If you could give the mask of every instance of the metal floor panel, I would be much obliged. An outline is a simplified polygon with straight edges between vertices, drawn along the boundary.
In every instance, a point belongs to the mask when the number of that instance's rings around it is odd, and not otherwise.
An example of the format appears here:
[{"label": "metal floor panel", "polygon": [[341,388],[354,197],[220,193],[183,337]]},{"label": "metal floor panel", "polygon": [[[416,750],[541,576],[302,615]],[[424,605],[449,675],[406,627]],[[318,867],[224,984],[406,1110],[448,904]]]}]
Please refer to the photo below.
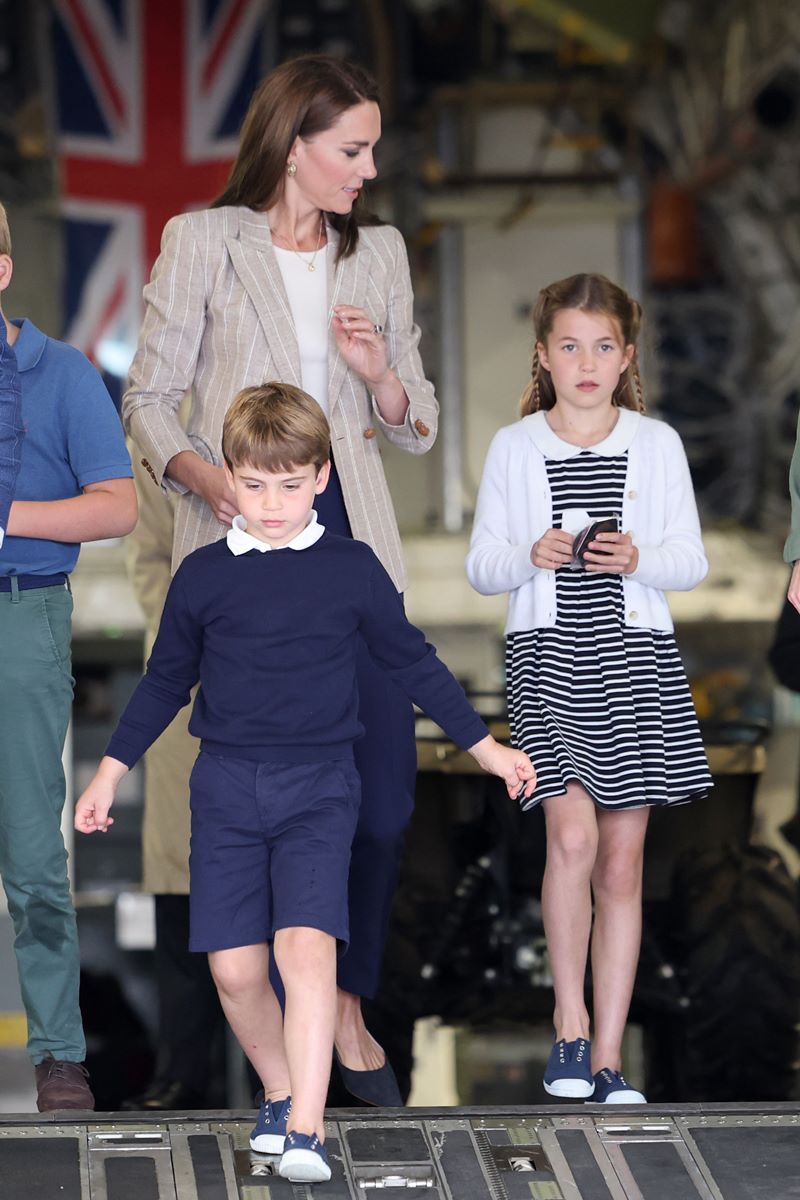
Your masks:
[{"label": "metal floor panel", "polygon": [[800,1200],[800,1104],[763,1105],[615,1107],[613,1112],[596,1106],[470,1109],[331,1110],[326,1137],[334,1177],[325,1185],[292,1184],[276,1176],[277,1158],[252,1153],[247,1142],[254,1113],[94,1114],[89,1122],[56,1117],[0,1115],[0,1200],[234,1200],[368,1200],[379,1193],[426,1195],[431,1200]]}]

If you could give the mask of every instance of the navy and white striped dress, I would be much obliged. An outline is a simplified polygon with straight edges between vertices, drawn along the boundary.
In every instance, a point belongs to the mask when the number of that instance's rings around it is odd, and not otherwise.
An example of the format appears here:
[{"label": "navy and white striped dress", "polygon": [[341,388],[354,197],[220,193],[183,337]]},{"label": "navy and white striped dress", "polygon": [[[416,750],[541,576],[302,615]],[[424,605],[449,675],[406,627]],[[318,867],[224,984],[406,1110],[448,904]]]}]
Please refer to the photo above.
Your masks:
[{"label": "navy and white striped dress", "polygon": [[[528,753],[537,768],[537,789],[525,807],[564,793],[569,782],[577,779],[600,807],[607,809],[680,804],[704,796],[712,784],[695,712],[673,633],[625,626],[622,576],[562,568],[556,572],[556,626],[508,635],[506,664],[512,743]],[[586,450],[564,461],[545,460],[552,495],[554,528],[560,528],[563,513],[570,508],[586,509],[593,520],[615,516],[620,523],[628,454],[609,457]]]}]

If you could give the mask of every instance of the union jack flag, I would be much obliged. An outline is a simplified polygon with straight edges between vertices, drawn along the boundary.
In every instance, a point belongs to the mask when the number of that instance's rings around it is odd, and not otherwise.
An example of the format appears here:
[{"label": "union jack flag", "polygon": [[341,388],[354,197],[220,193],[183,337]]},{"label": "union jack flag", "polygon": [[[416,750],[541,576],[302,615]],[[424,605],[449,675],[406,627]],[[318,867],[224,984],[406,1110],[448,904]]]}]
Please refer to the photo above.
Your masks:
[{"label": "union jack flag", "polygon": [[261,36],[268,0],[55,0],[52,9],[52,42],[55,71],[54,101],[66,250],[64,336],[108,373],[124,377],[134,349],[141,316],[141,292],[159,248],[161,230],[171,215],[207,204],[223,187],[236,151],[238,128],[261,72]]}]

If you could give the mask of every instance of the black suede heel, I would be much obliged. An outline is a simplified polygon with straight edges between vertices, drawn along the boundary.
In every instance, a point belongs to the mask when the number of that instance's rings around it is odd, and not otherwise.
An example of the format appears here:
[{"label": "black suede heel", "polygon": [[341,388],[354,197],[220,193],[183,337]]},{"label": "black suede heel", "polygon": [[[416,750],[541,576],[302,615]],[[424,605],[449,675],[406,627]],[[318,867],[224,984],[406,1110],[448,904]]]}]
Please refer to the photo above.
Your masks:
[{"label": "black suede heel", "polygon": [[339,1059],[338,1053],[334,1049],[334,1056],[344,1088],[354,1097],[372,1106],[392,1108],[405,1107],[392,1067],[387,1060],[381,1068],[370,1070],[356,1070],[345,1067]]}]

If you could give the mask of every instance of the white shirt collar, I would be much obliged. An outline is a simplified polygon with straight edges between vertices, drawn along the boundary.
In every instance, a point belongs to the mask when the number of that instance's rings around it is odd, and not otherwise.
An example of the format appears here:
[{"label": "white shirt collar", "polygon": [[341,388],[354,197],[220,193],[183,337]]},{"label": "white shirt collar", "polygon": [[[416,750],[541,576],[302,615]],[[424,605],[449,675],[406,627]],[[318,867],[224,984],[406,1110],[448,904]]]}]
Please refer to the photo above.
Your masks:
[{"label": "white shirt collar", "polygon": [[566,442],[553,431],[547,421],[545,411],[538,411],[523,418],[522,423],[530,438],[545,457],[562,462],[581,453],[587,448],[592,453],[607,457],[617,456],[626,452],[634,440],[640,424],[641,414],[630,409],[620,408],[617,422],[607,437],[595,445],[585,448]]},{"label": "white shirt collar", "polygon": [[[227,546],[236,557],[254,549],[265,552],[276,548],[247,532],[245,518],[238,514],[233,520],[232,525],[226,536]],[[309,522],[293,539],[282,548],[290,548],[294,550],[300,550],[310,547],[320,539],[325,531],[325,527],[318,522],[316,510],[312,510]]]}]

